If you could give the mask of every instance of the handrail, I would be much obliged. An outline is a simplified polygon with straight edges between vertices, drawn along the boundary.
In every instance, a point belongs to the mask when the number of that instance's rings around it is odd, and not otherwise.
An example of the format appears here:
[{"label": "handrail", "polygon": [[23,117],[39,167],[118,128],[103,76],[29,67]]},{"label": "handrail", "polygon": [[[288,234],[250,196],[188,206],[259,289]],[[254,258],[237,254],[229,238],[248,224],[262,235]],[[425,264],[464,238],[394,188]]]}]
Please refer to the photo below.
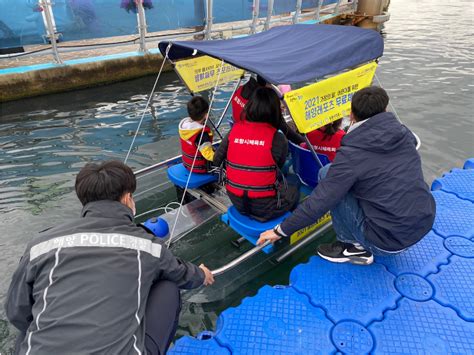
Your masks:
[{"label": "handrail", "polygon": [[271,244],[271,243],[272,242],[268,241],[264,243],[264,244],[256,246],[245,253],[241,255],[227,264],[223,266],[211,271],[211,272],[213,276],[217,276],[233,268],[242,262],[254,255],[267,246]]}]

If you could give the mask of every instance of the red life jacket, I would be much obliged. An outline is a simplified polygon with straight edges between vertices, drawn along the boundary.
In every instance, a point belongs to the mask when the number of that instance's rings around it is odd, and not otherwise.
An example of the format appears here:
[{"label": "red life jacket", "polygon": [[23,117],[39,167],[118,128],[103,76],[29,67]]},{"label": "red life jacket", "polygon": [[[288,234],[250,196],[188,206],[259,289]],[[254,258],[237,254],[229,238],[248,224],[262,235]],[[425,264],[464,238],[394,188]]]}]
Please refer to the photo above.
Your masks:
[{"label": "red life jacket", "polygon": [[182,152],[182,160],[184,165],[187,169],[191,171],[192,163],[196,154],[196,160],[192,172],[199,173],[207,173],[207,161],[200,152],[197,146],[200,136],[203,131],[209,134],[210,139],[212,144],[213,134],[209,127],[205,126],[203,130],[198,131],[192,136],[187,140],[180,137],[180,140]]},{"label": "red life jacket", "polygon": [[235,124],[230,132],[226,163],[227,181],[226,187],[228,191],[239,197],[243,197],[246,191],[249,198],[257,198],[272,197],[276,195],[277,167],[271,152],[272,148],[273,138],[277,130],[271,124],[242,121]]},{"label": "red life jacket", "polygon": [[243,113],[245,105],[248,101],[249,100],[245,99],[241,96],[241,91],[242,93],[243,86],[240,86],[233,95],[231,104],[232,106],[232,114],[234,123],[236,123],[242,121],[244,113]]},{"label": "red life jacket", "polygon": [[336,150],[341,146],[341,141],[345,134],[344,130],[339,130],[333,135],[323,140],[325,133],[323,128],[321,128],[308,133],[307,136],[309,140],[314,147],[317,153],[327,155],[330,161],[334,160],[336,154]]}]

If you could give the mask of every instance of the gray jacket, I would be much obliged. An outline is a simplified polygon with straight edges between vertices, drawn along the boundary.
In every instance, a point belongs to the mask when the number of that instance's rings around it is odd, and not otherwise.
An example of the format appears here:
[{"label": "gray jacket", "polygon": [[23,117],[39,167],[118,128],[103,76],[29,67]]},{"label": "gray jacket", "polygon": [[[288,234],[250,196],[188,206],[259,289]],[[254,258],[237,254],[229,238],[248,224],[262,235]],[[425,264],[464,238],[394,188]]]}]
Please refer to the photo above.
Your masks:
[{"label": "gray jacket", "polygon": [[29,244],[12,279],[5,307],[8,320],[25,335],[19,354],[123,354],[144,353],[145,330],[144,325],[145,308],[151,285],[159,279],[173,280],[181,288],[196,288],[204,282],[204,273],[196,266],[174,257],[171,252],[154,237],[134,224],[131,210],[119,202],[109,201],[100,201],[87,204],[82,210],[82,217],[43,232]]}]

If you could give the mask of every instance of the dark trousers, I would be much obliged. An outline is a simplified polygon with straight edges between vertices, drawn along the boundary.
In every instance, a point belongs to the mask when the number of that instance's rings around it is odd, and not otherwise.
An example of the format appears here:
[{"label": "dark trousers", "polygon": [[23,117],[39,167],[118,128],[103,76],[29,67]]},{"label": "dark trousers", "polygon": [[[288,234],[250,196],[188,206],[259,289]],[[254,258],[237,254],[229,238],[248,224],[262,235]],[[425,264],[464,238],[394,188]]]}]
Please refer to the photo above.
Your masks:
[{"label": "dark trousers", "polygon": [[179,289],[175,283],[167,280],[162,280],[152,285],[148,299],[146,309],[146,331],[145,346],[148,354],[155,355],[162,355],[166,353],[173,339],[177,329],[179,318],[179,314],[181,310],[181,298]]}]

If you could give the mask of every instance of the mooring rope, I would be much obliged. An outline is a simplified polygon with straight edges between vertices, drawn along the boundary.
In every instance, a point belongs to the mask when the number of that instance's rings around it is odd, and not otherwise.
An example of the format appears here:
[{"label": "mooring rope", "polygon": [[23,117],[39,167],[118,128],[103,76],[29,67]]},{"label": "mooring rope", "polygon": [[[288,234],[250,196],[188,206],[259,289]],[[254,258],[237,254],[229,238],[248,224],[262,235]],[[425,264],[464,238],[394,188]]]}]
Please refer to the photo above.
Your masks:
[{"label": "mooring rope", "polygon": [[144,109],[140,120],[138,126],[136,130],[130,146],[124,161],[125,165],[126,164],[131,152],[142,123],[147,110],[151,102],[158,82],[165,64],[168,58],[169,51],[171,47],[172,43],[169,43],[166,49],[164,58],[158,74],[147,102],[145,109]]},{"label": "mooring rope", "polygon": [[[397,119],[401,124],[402,122],[397,112],[390,99],[389,100],[389,106],[392,111],[395,115]],[[379,86],[385,90],[383,85],[377,75],[376,73],[375,76],[375,77]],[[387,95],[388,97],[388,92]]]},{"label": "mooring rope", "polygon": [[[187,179],[183,195],[181,199],[179,208],[178,209],[172,230],[171,229],[170,237],[167,244],[168,249],[170,245],[173,238],[174,234],[181,211],[188,187],[192,173],[194,167],[201,143],[203,135],[201,133],[197,146],[198,148],[195,153],[191,167],[190,172]],[[224,64],[224,60],[222,60],[215,86],[213,92],[209,106],[209,109],[206,115],[206,118],[203,125],[205,127],[208,121],[217,90],[219,83],[222,70]]]}]

